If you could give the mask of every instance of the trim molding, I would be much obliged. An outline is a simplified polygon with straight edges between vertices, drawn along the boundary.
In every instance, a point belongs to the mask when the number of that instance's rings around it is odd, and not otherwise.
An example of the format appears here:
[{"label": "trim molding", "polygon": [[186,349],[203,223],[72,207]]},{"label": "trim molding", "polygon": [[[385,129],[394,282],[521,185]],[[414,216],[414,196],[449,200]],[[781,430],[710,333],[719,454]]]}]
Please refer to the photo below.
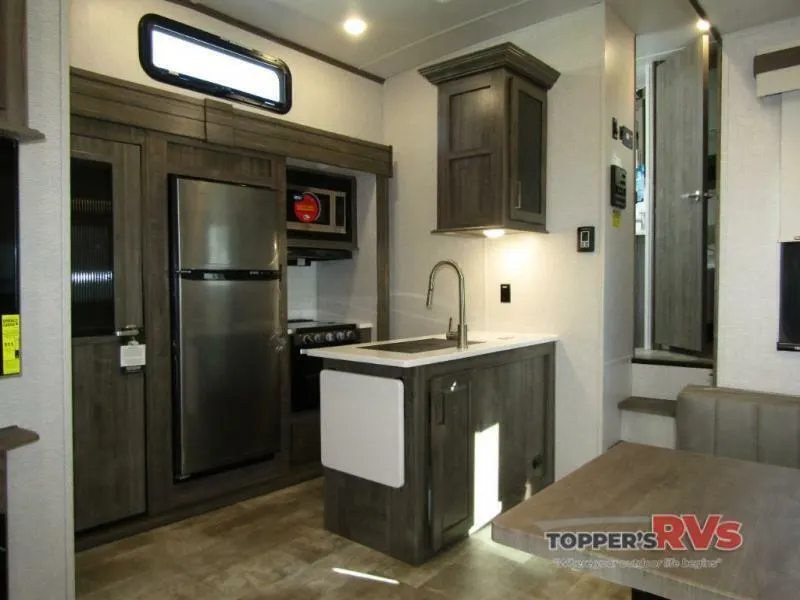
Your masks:
[{"label": "trim molding", "polygon": [[242,149],[250,150],[326,164],[392,177],[392,147],[297,124],[290,121],[232,106],[223,102],[191,97],[74,68],[70,73],[70,108],[73,115],[96,119],[163,133],[196,139]]},{"label": "trim molding", "polygon": [[418,72],[435,85],[500,68],[506,68],[529,79],[539,86],[547,90],[551,89],[559,77],[561,73],[509,41],[498,45],[421,68]]},{"label": "trim molding", "polygon": [[389,177],[380,175],[376,178],[376,209],[377,231],[376,237],[377,251],[377,315],[376,340],[381,341],[390,339],[391,302],[390,279],[390,241],[391,235],[390,222]]},{"label": "trim molding", "polygon": [[756,76],[767,72],[790,68],[800,66],[800,45],[772,52],[756,55],[754,59],[754,75]]},{"label": "trim molding", "polygon": [[275,43],[279,44],[323,62],[382,85],[386,79],[302,45],[267,31],[249,23],[245,22],[209,7],[201,4],[195,3],[190,0],[165,0],[171,3],[184,7],[213,18]]}]

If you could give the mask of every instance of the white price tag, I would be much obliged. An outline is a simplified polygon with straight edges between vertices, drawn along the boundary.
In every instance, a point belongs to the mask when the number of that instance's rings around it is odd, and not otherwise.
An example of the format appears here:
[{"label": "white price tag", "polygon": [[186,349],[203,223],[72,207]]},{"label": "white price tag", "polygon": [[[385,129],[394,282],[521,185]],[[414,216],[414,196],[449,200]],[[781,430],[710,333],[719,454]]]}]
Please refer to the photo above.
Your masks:
[{"label": "white price tag", "polygon": [[120,347],[120,364],[121,368],[128,369],[142,367],[146,365],[146,345],[135,342],[131,342]]}]

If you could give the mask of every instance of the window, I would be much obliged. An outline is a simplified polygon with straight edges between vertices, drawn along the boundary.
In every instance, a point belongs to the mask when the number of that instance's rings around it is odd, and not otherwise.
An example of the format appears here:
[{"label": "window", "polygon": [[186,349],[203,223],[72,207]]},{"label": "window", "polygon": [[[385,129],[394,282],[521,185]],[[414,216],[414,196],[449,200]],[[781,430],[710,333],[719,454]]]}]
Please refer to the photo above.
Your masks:
[{"label": "window", "polygon": [[199,92],[254,105],[283,115],[291,109],[291,74],[286,64],[282,61],[231,43],[214,35],[155,14],[147,14],[141,20],[139,26],[139,47],[140,63],[149,76],[156,80]]}]

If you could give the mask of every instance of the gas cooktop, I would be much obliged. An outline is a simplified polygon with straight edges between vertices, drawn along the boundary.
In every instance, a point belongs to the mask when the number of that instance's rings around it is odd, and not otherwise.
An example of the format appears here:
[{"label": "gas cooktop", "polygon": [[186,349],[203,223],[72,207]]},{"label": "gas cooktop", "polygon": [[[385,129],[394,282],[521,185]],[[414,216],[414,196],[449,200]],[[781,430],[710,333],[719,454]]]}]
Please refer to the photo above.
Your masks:
[{"label": "gas cooktop", "polygon": [[329,321],[316,321],[308,319],[290,319],[288,323],[288,333],[292,335],[293,345],[297,348],[305,348],[324,345],[333,345],[358,342],[357,323],[341,323]]}]

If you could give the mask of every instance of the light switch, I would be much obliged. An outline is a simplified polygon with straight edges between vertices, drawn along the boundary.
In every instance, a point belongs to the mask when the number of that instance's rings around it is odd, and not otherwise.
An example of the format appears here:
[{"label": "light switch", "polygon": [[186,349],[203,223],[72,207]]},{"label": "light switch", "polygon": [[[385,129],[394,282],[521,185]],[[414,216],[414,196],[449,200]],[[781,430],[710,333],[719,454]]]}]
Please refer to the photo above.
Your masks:
[{"label": "light switch", "polygon": [[595,248],[595,226],[585,226],[583,227],[579,227],[577,231],[577,248],[578,252],[594,252]]}]

